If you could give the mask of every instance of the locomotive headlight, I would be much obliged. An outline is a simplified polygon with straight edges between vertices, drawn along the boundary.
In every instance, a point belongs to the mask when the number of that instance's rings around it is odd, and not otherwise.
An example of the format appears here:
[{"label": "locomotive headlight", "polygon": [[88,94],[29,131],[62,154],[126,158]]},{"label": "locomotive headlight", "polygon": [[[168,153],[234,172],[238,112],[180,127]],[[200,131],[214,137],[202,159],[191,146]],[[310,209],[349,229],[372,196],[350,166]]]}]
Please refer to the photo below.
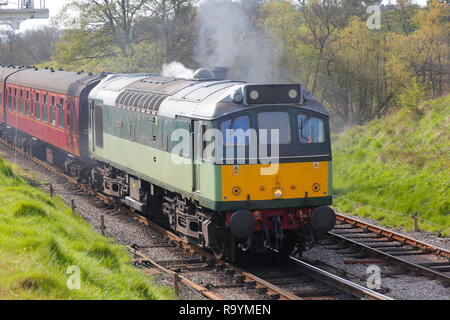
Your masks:
[{"label": "locomotive headlight", "polygon": [[281,199],[283,196],[283,191],[280,189],[276,189],[274,192],[274,198],[277,199]]}]

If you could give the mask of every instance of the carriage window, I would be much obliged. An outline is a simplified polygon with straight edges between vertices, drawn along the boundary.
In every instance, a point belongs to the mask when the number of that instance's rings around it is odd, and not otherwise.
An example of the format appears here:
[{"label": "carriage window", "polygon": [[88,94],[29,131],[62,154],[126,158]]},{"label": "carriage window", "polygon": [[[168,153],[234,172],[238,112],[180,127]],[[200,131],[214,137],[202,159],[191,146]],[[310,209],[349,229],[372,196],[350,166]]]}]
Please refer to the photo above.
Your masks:
[{"label": "carriage window", "polygon": [[21,97],[19,100],[20,101],[19,110],[20,113],[24,113],[24,101]]},{"label": "carriage window", "polygon": [[303,144],[320,144],[325,142],[325,128],[324,121],[320,119],[303,114],[298,116],[299,128],[300,142]]},{"label": "carriage window", "polygon": [[250,121],[248,116],[243,116],[241,117],[235,118],[225,121],[221,123],[221,131],[224,138],[224,145],[229,146],[236,145],[240,145],[240,146],[249,144],[249,138],[247,132],[250,126]]},{"label": "carriage window", "polygon": [[39,93],[36,93],[35,98],[35,118],[38,120],[40,120],[41,116],[41,112],[40,97]]},{"label": "carriage window", "polygon": [[51,98],[50,115],[50,122],[52,125],[56,126],[56,113],[55,98],[53,95]]},{"label": "carriage window", "polygon": [[[291,133],[290,118],[289,113],[285,112],[267,112],[265,113],[260,113],[258,116],[258,122],[259,130],[267,130],[267,137],[271,137],[272,130],[279,130],[279,144],[291,144]],[[268,141],[260,141],[261,144],[266,144]]]},{"label": "carriage window", "polygon": [[59,127],[64,129],[65,127],[65,120],[64,103],[65,102],[64,98],[60,98],[59,104],[58,107],[58,121]]},{"label": "carriage window", "polygon": [[47,104],[43,104],[42,109],[42,121],[47,122],[48,122],[48,108]]},{"label": "carriage window", "polygon": [[26,115],[29,116],[31,115],[30,100],[29,101],[30,96],[30,92],[28,90],[26,93],[26,98],[25,105]]}]

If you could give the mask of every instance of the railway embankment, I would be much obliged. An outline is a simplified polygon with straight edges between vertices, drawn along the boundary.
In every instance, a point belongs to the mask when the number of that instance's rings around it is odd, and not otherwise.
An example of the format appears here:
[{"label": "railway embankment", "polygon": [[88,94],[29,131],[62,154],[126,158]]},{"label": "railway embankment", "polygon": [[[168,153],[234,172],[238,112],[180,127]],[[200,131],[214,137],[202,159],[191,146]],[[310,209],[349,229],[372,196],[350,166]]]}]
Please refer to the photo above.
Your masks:
[{"label": "railway embankment", "polygon": [[32,184],[28,178],[31,173],[19,168],[13,168],[12,165],[0,158],[0,299],[114,299],[142,299],[149,300],[174,298],[169,290],[158,286],[147,276],[132,266],[132,259],[126,248],[116,244],[114,240],[103,237],[95,232],[92,226],[66,206],[63,200],[48,194]]},{"label": "railway embankment", "polygon": [[450,164],[449,160],[450,140],[450,95],[426,102],[416,108],[405,108],[383,119],[374,121],[366,125],[353,127],[333,137],[334,141],[334,166],[335,172],[334,181],[336,198],[335,205],[339,211],[369,218],[384,226],[397,228],[405,231],[418,230],[428,231],[443,236],[450,236]]}]

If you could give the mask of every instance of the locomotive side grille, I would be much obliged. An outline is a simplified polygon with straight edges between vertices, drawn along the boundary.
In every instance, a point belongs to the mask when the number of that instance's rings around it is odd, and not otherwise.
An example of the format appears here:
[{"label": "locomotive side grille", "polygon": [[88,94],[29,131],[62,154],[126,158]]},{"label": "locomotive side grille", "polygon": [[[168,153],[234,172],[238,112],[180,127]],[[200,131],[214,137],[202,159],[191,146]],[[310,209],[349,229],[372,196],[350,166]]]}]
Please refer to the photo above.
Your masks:
[{"label": "locomotive side grille", "polygon": [[122,108],[132,109],[143,112],[153,113],[158,112],[161,105],[163,101],[167,99],[167,95],[144,92],[132,90],[126,90],[121,93],[117,99],[116,106]]}]

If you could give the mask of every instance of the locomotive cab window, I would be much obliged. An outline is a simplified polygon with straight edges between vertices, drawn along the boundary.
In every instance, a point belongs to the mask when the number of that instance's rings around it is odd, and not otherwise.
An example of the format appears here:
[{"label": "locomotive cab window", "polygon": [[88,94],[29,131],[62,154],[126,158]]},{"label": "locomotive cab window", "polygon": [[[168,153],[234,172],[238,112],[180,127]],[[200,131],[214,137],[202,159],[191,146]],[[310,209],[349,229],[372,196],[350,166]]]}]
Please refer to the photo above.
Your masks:
[{"label": "locomotive cab window", "polygon": [[301,144],[320,144],[325,143],[325,124],[323,120],[306,114],[300,114],[298,117],[299,132],[300,140]]},{"label": "locomotive cab window", "polygon": [[248,116],[241,116],[225,121],[221,123],[221,131],[224,138],[224,146],[247,146],[249,143],[249,136],[246,134],[250,127],[250,121]]},{"label": "locomotive cab window", "polygon": [[285,112],[265,112],[258,115],[258,126],[259,130],[266,130],[267,134],[267,140],[265,139],[260,140],[260,144],[267,144],[271,137],[274,130],[278,130],[279,134],[279,144],[286,145],[291,143],[291,132],[290,117],[289,113]]}]

